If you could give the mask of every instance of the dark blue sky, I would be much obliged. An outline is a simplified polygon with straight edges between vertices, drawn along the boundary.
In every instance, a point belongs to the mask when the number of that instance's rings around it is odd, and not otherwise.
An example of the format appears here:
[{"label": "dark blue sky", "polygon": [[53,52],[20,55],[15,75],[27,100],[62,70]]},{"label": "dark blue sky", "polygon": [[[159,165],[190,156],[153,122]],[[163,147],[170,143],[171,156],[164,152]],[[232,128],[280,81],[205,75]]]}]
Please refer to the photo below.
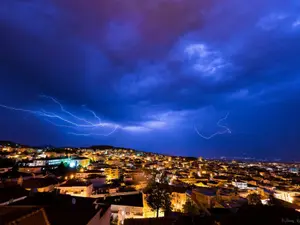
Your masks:
[{"label": "dark blue sky", "polygon": [[[154,0],[150,1],[132,0],[92,0],[88,1],[66,0],[1,0],[0,5],[0,73],[0,139],[15,141],[28,144],[78,145],[109,144],[171,154],[202,156],[247,156],[293,159],[300,159],[300,101],[300,4],[298,0],[255,0],[250,2],[237,0]],[[62,104],[63,109],[52,99],[40,95],[52,96]],[[228,118],[217,124],[229,112]],[[218,133],[208,140],[204,138]]]}]

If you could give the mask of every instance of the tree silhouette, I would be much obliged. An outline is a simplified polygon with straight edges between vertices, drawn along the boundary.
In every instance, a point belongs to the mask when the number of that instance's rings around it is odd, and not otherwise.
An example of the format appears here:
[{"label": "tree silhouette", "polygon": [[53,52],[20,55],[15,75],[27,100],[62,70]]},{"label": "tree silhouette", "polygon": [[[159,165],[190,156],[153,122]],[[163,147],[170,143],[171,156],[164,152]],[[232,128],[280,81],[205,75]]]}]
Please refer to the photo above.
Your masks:
[{"label": "tree silhouette", "polygon": [[156,211],[156,215],[158,218],[159,213],[159,209],[163,209],[167,213],[171,211],[171,203],[169,191],[164,188],[161,188],[159,183],[151,183],[151,186],[148,187],[147,196],[147,202],[151,209],[155,210]]},{"label": "tree silhouette", "polygon": [[255,193],[251,193],[253,194],[249,194],[247,197],[248,203],[250,205],[261,205],[262,203],[261,204],[261,199],[260,195],[259,195]]},{"label": "tree silhouette", "polygon": [[239,189],[236,187],[235,186],[233,190],[235,195],[237,196],[239,192]]},{"label": "tree silhouette", "polygon": [[189,198],[183,206],[184,213],[186,213],[190,215],[199,215],[200,213],[200,211],[196,204],[191,200]]},{"label": "tree silhouette", "polygon": [[172,210],[171,205],[170,189],[165,175],[163,174],[164,175],[160,176],[159,182],[155,182],[155,176],[153,180],[149,182],[148,186],[144,190],[147,195],[147,199],[146,197],[147,202],[151,209],[156,211],[156,215],[158,218],[159,213],[159,209],[163,209],[166,216]]}]

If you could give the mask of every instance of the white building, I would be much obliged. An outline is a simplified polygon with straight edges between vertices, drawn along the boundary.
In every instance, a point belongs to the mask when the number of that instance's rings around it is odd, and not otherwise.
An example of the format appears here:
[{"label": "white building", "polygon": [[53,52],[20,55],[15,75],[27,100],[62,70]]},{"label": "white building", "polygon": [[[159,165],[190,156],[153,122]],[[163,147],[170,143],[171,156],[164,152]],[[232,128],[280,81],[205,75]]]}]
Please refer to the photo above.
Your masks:
[{"label": "white building", "polygon": [[245,182],[234,181],[233,180],[232,185],[240,189],[247,189],[248,188],[248,184]]},{"label": "white building", "polygon": [[142,194],[130,194],[132,195],[112,196],[103,198],[99,198],[96,203],[106,203],[111,204],[111,212],[114,220],[118,221],[118,224],[123,224],[125,219],[134,218],[143,218],[143,199]]},{"label": "white building", "polygon": [[300,192],[290,191],[280,190],[276,190],[274,194],[274,197],[281,200],[291,203],[295,203],[294,202],[295,197],[300,196]]},{"label": "white building", "polygon": [[89,182],[85,182],[73,180],[70,180],[65,183],[61,185],[58,187],[56,188],[60,190],[60,194],[64,194],[73,196],[84,197],[90,197],[92,194],[93,188],[93,184]]}]

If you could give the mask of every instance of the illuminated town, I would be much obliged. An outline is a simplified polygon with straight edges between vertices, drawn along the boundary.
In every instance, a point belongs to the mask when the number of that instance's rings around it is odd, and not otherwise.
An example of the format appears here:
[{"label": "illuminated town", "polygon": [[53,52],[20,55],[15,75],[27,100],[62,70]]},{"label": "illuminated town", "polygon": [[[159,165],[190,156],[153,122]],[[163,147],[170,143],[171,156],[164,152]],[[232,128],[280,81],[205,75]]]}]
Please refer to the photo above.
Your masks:
[{"label": "illuminated town", "polygon": [[300,0],[89,0],[0,0],[0,225],[300,225],[300,14]]},{"label": "illuminated town", "polygon": [[[142,221],[157,218],[157,224],[160,218],[165,218],[167,211],[163,206],[157,210],[149,205],[149,187],[151,182],[158,184],[160,188],[169,191],[170,209],[167,214],[182,215],[189,215],[194,212],[199,218],[214,218],[214,222],[218,221],[216,214],[216,209],[223,210],[229,214],[246,205],[255,205],[268,206],[279,205],[296,213],[300,210],[299,164],[269,163],[216,160],[206,160],[201,158],[169,156],[107,146],[95,146],[88,148],[32,148],[9,142],[1,142],[1,177],[0,202],[1,208],[13,208],[18,210],[25,205],[31,206],[35,204],[34,198],[46,199],[42,205],[36,206],[35,210],[49,210],[43,204],[59,204],[67,214],[68,209],[62,207],[72,207],[80,202],[86,200],[99,207],[97,212],[83,224],[135,224],[136,219],[141,225]],[[53,192],[57,199],[67,199],[69,205],[65,206],[61,203],[49,202],[49,195],[53,196]],[[97,215],[97,223],[92,223],[93,219]],[[99,218],[100,209],[104,210]],[[21,217],[16,219],[23,223]]]}]

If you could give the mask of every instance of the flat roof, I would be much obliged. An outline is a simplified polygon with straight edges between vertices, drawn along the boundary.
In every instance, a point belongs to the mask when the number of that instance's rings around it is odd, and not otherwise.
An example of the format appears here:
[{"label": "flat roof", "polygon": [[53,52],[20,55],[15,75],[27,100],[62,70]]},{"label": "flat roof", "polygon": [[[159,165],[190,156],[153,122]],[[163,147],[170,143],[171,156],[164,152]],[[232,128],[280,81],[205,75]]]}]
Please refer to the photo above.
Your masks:
[{"label": "flat roof", "polygon": [[109,207],[111,205],[100,205],[96,206],[94,198],[77,197],[66,195],[62,195],[50,193],[36,193],[32,196],[30,196],[23,200],[13,203],[14,206],[38,206],[44,208],[48,219],[51,224],[59,225],[74,224],[84,225],[88,223],[95,215],[101,208],[102,210],[101,215],[103,215]]},{"label": "flat roof", "polygon": [[200,187],[196,187],[198,188],[192,189],[199,193],[209,196],[215,196],[216,194],[216,192],[217,190],[213,188]]},{"label": "flat roof", "polygon": [[101,203],[115,205],[121,205],[137,207],[143,207],[143,198],[142,193],[138,193],[140,194],[125,195],[119,196],[110,196],[105,198],[101,198],[97,199],[97,203]]},{"label": "flat roof", "polygon": [[92,184],[91,182],[87,182],[79,180],[68,180],[67,182],[59,186],[61,187],[65,187],[80,186],[88,186]]}]

